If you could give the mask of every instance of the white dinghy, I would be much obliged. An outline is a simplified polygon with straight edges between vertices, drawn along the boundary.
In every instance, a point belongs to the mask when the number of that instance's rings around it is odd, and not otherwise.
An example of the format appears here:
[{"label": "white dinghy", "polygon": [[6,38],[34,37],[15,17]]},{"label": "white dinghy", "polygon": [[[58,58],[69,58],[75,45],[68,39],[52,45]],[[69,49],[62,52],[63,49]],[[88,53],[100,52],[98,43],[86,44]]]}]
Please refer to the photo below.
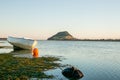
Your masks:
[{"label": "white dinghy", "polygon": [[13,45],[14,50],[24,49],[31,50],[36,46],[37,42],[36,40],[35,40],[24,38],[13,37],[9,36],[7,39],[9,43]]}]

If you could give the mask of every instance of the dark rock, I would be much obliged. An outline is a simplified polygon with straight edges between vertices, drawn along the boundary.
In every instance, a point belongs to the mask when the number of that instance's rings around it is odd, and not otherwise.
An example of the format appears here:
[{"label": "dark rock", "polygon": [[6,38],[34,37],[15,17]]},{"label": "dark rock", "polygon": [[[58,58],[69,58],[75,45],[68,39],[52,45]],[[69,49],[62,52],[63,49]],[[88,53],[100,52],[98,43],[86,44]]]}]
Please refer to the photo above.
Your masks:
[{"label": "dark rock", "polygon": [[59,32],[51,37],[47,39],[50,40],[78,40],[75,38],[70,34],[66,31],[62,31],[64,32]]},{"label": "dark rock", "polygon": [[84,76],[82,72],[76,68],[74,67],[69,67],[65,69],[62,71],[62,74],[67,78],[76,80],[82,78]]}]

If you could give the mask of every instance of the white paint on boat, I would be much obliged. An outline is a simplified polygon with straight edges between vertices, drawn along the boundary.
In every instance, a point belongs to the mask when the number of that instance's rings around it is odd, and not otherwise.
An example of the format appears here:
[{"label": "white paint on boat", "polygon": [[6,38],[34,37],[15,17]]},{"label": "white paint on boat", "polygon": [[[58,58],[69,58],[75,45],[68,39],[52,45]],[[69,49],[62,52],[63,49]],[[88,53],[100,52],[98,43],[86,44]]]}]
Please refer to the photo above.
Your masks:
[{"label": "white paint on boat", "polygon": [[7,39],[9,43],[13,45],[14,49],[26,49],[31,50],[36,46],[37,42],[37,41],[32,39],[24,38],[13,37],[9,36]]}]

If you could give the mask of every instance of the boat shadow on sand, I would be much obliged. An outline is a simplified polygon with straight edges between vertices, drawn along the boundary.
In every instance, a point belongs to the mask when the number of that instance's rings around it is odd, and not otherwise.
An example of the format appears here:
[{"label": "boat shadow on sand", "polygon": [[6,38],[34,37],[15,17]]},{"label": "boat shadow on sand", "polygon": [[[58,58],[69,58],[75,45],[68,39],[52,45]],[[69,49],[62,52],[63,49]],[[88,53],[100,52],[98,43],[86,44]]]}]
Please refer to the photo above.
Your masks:
[{"label": "boat shadow on sand", "polygon": [[14,57],[23,57],[32,58],[33,56],[32,55],[32,51],[30,50],[15,50],[9,53],[12,54],[13,54]]}]

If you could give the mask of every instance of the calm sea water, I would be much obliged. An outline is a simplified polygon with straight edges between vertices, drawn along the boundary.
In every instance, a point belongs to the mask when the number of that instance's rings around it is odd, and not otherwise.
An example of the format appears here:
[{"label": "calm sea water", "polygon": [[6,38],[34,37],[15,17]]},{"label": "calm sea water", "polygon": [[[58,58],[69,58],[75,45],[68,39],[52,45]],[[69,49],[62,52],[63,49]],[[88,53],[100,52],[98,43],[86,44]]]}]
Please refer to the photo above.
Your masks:
[{"label": "calm sea water", "polygon": [[[91,41],[38,41],[38,43],[37,47],[39,50],[39,56],[46,56],[44,55],[57,56],[59,57],[63,60],[59,63],[64,64],[69,64],[74,66],[78,68],[83,72],[84,76],[81,80],[120,80],[120,42],[109,42]],[[0,48],[0,53],[15,53],[15,56],[26,57],[32,57],[31,53],[28,51],[26,51],[12,52],[13,49],[11,48],[2,48],[1,50]],[[52,70],[45,72],[47,74],[51,74],[55,76],[55,79],[53,80],[68,80],[68,79],[64,77],[61,73],[61,71],[58,67],[58,69]],[[6,43],[0,43],[0,44],[9,45],[11,45],[6,42],[7,41],[3,41]]]}]

